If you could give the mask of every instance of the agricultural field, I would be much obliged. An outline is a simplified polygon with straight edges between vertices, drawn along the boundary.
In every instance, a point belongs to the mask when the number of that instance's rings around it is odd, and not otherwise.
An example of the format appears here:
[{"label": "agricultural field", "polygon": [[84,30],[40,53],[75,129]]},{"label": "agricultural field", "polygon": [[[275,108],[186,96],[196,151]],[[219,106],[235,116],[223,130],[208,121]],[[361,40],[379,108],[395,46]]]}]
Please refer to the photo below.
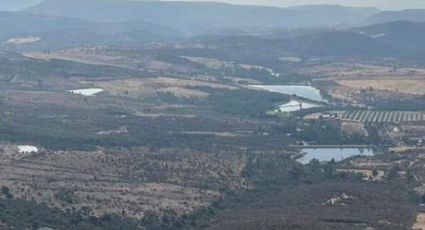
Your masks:
[{"label": "agricultural field", "polygon": [[421,68],[397,67],[396,63],[392,66],[388,65],[383,65],[372,63],[366,64],[362,63],[350,62],[334,62],[332,63],[314,65],[310,67],[305,67],[298,69],[299,73],[312,75],[322,79],[323,80],[364,80],[366,81],[372,79],[381,80],[385,79],[392,80],[396,80],[423,79],[425,76],[425,69]]},{"label": "agricultural field", "polygon": [[114,95],[137,98],[147,98],[154,97],[160,93],[166,93],[178,98],[206,98],[209,94],[209,93],[195,88],[203,88],[234,90],[237,89],[237,86],[227,85],[219,83],[214,79],[202,80],[159,77],[160,78],[136,78],[120,80],[104,81],[97,81],[92,83],[102,88]]},{"label": "agricultural field", "polygon": [[[423,100],[425,92],[422,86],[425,79],[425,69],[412,67],[400,66],[395,62],[390,64],[368,63],[356,63],[336,62],[316,65],[298,70],[298,74],[306,74],[314,76],[316,83],[320,85],[334,100],[361,107],[369,106],[378,107],[382,105],[384,107],[394,107],[393,111],[400,105],[402,101]],[[393,106],[387,104],[397,104]],[[408,106],[404,104],[403,108]]]},{"label": "agricultural field", "polygon": [[342,113],[341,118],[343,120],[362,122],[375,123],[395,123],[410,122],[425,121],[425,114],[422,112],[395,111],[370,111],[359,110],[355,111],[347,111]]}]

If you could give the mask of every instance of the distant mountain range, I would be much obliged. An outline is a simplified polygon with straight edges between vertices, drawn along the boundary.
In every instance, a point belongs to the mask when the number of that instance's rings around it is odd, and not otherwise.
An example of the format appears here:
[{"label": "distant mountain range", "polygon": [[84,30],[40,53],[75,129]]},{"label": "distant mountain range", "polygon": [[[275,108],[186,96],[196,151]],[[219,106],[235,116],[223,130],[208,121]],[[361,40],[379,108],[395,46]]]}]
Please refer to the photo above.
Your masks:
[{"label": "distant mountain range", "polygon": [[410,9],[412,10],[392,11],[385,11],[377,13],[373,15],[368,18],[362,23],[369,24],[376,24],[394,21],[402,21],[400,20],[408,21],[412,21],[416,22],[425,21],[425,9]]},{"label": "distant mountain range", "polygon": [[11,10],[25,10],[30,13],[60,17],[69,17],[95,21],[142,21],[164,26],[181,32],[188,36],[197,35],[220,30],[270,28],[300,28],[323,27],[349,27],[363,25],[369,25],[401,20],[410,21],[425,21],[425,9],[417,9],[397,11],[381,11],[372,7],[348,7],[336,5],[313,5],[281,8],[277,7],[233,5],[224,3],[210,2],[161,1],[139,0],[0,0],[0,11]]},{"label": "distant mountain range", "polygon": [[379,11],[374,8],[365,8],[345,7],[332,5],[297,7],[285,8],[258,6],[243,6],[212,2],[177,2],[155,1],[128,1],[94,0],[46,0],[41,3],[26,10],[32,13],[56,16],[77,18],[100,21],[116,21],[137,20],[149,22],[161,25],[181,31],[188,35],[195,35],[219,29],[253,28],[262,27],[274,28],[293,27],[314,27],[348,25],[358,23],[366,19]]},{"label": "distant mountain range", "polygon": [[291,36],[291,31],[287,31],[271,36],[256,37],[254,36],[200,36],[193,40],[199,43],[209,44],[220,48],[213,52],[217,55],[230,56],[232,52],[237,53],[236,49],[245,50],[246,56],[269,56],[266,58],[275,59],[284,56],[295,56],[304,58],[327,57],[417,57],[425,58],[425,22],[399,21],[394,21],[390,22],[377,24],[369,26],[338,30],[334,29],[318,30],[295,30]]},{"label": "distant mountain range", "polygon": [[43,1],[44,0],[0,0],[0,11],[16,11],[23,10],[27,8],[37,4]]},{"label": "distant mountain range", "polygon": [[[381,11],[375,8],[363,8],[332,5],[317,5],[283,8],[259,6],[244,6],[213,2],[122,1],[116,0],[45,0],[35,5],[29,6],[40,0],[24,0],[30,8],[17,12],[0,12],[0,47],[11,46],[4,43],[9,39],[21,36],[33,36],[42,38],[33,46],[37,49],[56,49],[84,44],[137,46],[147,42],[177,42],[212,43],[218,47],[212,55],[231,55],[232,49],[246,49],[245,55],[265,56],[275,59],[283,56],[316,57],[347,57],[402,56],[417,54],[425,51],[425,10]],[[9,0],[0,1],[13,2]]]}]

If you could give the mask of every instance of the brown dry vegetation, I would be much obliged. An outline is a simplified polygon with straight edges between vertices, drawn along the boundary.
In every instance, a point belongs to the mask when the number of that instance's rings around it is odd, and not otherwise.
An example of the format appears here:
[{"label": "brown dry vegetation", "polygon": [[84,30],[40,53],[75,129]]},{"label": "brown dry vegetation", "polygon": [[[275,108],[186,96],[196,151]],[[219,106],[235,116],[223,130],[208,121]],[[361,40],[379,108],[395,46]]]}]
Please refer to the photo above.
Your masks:
[{"label": "brown dry vegetation", "polygon": [[341,128],[344,133],[348,135],[357,135],[355,134],[362,136],[368,136],[368,132],[366,129],[364,124],[363,123],[351,122],[342,122],[342,124]]},{"label": "brown dry vegetation", "polygon": [[47,53],[45,52],[30,52],[24,53],[24,56],[29,58],[49,61],[55,59],[80,63],[94,65],[101,65],[126,68],[128,69],[141,70],[167,71],[176,72],[185,72],[189,71],[187,68],[161,61],[155,60],[150,57],[142,55],[130,55],[123,52],[108,50],[103,47],[85,47],[81,48],[78,48],[62,50]]},{"label": "brown dry vegetation", "polygon": [[135,78],[132,79],[92,82],[96,85],[115,95],[127,96],[139,98],[140,97],[145,98],[154,96],[159,92],[172,94],[176,97],[205,97],[209,95],[208,93],[201,90],[190,89],[196,87],[206,87],[216,89],[223,89],[232,90],[237,89],[236,86],[232,86],[221,84],[214,82],[195,80],[160,77],[158,78],[141,79]]},{"label": "brown dry vegetation", "polygon": [[416,218],[416,222],[412,227],[413,230],[425,230],[425,213],[418,213]]},{"label": "brown dry vegetation", "polygon": [[317,79],[331,83],[335,83],[335,86],[329,88],[328,92],[335,98],[351,102],[363,100],[364,95],[361,95],[360,90],[367,89],[374,89],[373,96],[377,100],[384,100],[396,97],[406,97],[410,95],[421,95],[425,94],[424,88],[420,86],[425,82],[425,69],[411,68],[398,68],[387,66],[353,63],[333,63],[303,68],[298,70],[299,73],[313,76]]},{"label": "brown dry vegetation", "polygon": [[[337,183],[321,183],[309,185],[304,184],[287,187],[278,191],[271,191],[244,204],[243,201],[235,205],[230,209],[222,212],[211,221],[206,229],[235,229],[254,230],[286,229],[290,230],[303,229],[347,229],[351,230],[364,229],[390,229],[397,230],[410,228],[410,224],[405,224],[412,221],[413,217],[412,212],[414,208],[404,196],[407,196],[406,192],[397,188],[380,184],[370,184],[339,182]],[[334,204],[327,204],[328,199],[344,194],[353,198]]]},{"label": "brown dry vegetation", "polygon": [[425,87],[422,86],[425,84],[425,78],[421,79],[411,80],[378,79],[360,80],[339,80],[335,82],[345,87],[358,90],[372,88],[378,90],[388,91],[399,92],[407,94],[411,94],[424,95],[425,93]]},{"label": "brown dry vegetation", "polygon": [[234,67],[234,65],[227,62],[216,59],[203,57],[183,57],[190,61],[200,64],[208,68],[215,69],[220,69]]},{"label": "brown dry vegetation", "polygon": [[306,74],[313,76],[320,77],[324,79],[332,80],[353,79],[368,79],[372,78],[376,79],[383,78],[396,78],[394,79],[402,78],[400,79],[425,78],[425,69],[409,68],[397,68],[385,66],[367,64],[351,63],[332,63],[328,64],[314,66],[310,67],[304,67],[298,70],[299,73]]},{"label": "brown dry vegetation", "polygon": [[219,154],[213,155],[181,149],[164,149],[154,152],[142,148],[131,150],[108,151],[100,150],[92,152],[68,151],[44,152],[16,160],[16,149],[9,147],[2,147],[3,152],[1,156],[0,169],[0,183],[10,188],[15,198],[45,202],[52,207],[57,207],[63,210],[89,208],[91,215],[100,216],[107,214],[117,214],[139,219],[147,211],[153,211],[160,214],[166,210],[172,210],[179,214],[189,213],[201,207],[206,206],[221,196],[221,189],[239,189],[245,186],[240,174],[245,165],[245,160],[235,155],[227,154],[225,158]]}]

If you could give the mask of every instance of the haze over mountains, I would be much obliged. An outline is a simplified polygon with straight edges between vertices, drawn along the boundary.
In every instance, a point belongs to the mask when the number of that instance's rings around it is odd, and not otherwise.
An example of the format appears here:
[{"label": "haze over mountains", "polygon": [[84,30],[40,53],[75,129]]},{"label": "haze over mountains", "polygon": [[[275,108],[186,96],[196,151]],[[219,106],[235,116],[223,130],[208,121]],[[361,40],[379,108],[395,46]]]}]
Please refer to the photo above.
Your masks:
[{"label": "haze over mountains", "polygon": [[352,8],[337,6],[311,6],[305,7],[283,8],[256,6],[243,6],[220,3],[208,2],[194,2],[128,1],[78,0],[73,1],[59,0],[49,0],[28,9],[28,12],[47,15],[73,17],[94,20],[109,21],[140,20],[158,24],[179,30],[189,35],[204,33],[212,29],[235,28],[244,28],[267,27],[271,28],[290,27],[306,27],[329,26],[345,24],[354,24],[361,21],[379,11],[373,8]]},{"label": "haze over mountains", "polygon": [[[194,41],[191,37],[197,37],[197,42],[208,43],[220,37],[220,42],[237,41],[250,50],[256,50],[256,42],[270,48],[270,53],[303,56],[386,56],[408,55],[413,52],[417,53],[424,49],[422,44],[425,36],[425,10],[382,11],[371,7],[347,7],[335,5],[315,5],[283,8],[260,6],[246,6],[212,2],[122,1],[88,0],[45,0],[41,2],[26,0],[27,8],[19,12],[0,12],[0,37],[4,41],[17,36],[34,36],[43,38],[36,44],[27,45],[27,49],[54,49],[65,48],[71,44],[101,44],[135,46],[148,42],[180,42],[186,39]],[[245,42],[246,36],[255,36],[249,42]],[[412,36],[406,37],[406,32]],[[233,43],[233,46],[241,45]],[[25,4],[21,1],[20,6]]]},{"label": "haze over mountains", "polygon": [[5,41],[13,37],[26,36],[42,37],[43,47],[52,49],[69,47],[73,45],[90,44],[107,44],[116,45],[124,43],[131,45],[135,43],[145,42],[160,41],[164,42],[169,41],[175,41],[183,35],[175,30],[155,24],[139,21],[117,21],[101,22],[75,18],[69,18],[30,14],[23,12],[0,12],[0,40]]},{"label": "haze over mountains", "polygon": [[367,22],[369,24],[383,23],[393,21],[399,20],[414,21],[425,21],[425,10],[423,9],[410,9],[412,10],[392,11],[386,11],[380,12],[370,17]]},{"label": "haze over mountains", "polygon": [[44,0],[1,0],[0,3],[0,11],[15,11],[22,10],[29,7],[37,4],[38,3],[42,2]]}]

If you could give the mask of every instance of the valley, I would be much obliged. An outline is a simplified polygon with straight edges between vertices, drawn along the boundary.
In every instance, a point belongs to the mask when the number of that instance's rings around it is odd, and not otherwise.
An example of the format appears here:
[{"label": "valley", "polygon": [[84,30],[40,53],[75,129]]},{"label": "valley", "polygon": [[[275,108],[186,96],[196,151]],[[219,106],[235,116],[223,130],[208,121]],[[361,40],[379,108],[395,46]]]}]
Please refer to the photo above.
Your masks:
[{"label": "valley", "polygon": [[[373,8],[326,6],[288,7],[243,6],[209,2],[182,2],[84,1],[46,0],[18,12],[0,11],[0,27],[0,211],[0,229],[68,230],[137,229],[194,229],[357,229],[422,229],[425,210],[425,143],[425,71],[422,41],[425,26],[420,20],[388,21],[390,13]],[[404,34],[414,29],[413,39],[400,36],[400,29]],[[408,12],[399,12],[398,18],[406,19]]]}]

